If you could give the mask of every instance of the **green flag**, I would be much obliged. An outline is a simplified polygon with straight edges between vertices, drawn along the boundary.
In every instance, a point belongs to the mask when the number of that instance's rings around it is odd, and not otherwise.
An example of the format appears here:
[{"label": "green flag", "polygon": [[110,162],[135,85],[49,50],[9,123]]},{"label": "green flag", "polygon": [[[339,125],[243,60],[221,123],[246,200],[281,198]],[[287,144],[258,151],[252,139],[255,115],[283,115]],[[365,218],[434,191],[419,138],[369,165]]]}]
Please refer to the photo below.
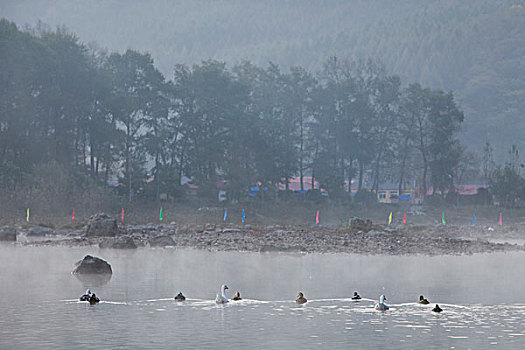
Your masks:
[{"label": "green flag", "polygon": [[442,216],[442,224],[445,225],[446,225],[445,214],[443,211]]},{"label": "green flag", "polygon": [[159,220],[162,221],[163,219],[163,208],[161,207],[160,209]]}]

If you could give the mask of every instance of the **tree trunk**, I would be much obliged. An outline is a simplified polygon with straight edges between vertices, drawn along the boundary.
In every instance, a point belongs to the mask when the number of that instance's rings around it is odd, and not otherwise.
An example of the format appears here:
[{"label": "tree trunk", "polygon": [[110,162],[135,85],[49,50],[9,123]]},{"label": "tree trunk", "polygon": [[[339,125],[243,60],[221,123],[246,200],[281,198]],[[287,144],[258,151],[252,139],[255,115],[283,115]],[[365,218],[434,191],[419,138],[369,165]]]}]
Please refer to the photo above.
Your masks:
[{"label": "tree trunk", "polygon": [[315,163],[317,159],[318,155],[318,150],[319,144],[317,141],[316,145],[314,157],[314,162],[312,166],[312,176],[311,189],[314,190],[315,190]]},{"label": "tree trunk", "polygon": [[131,148],[130,141],[131,133],[129,124],[127,124],[126,127],[127,132],[126,143],[126,171],[128,179],[128,186],[129,202],[133,201],[132,200],[132,185],[131,180],[132,182],[131,170],[131,166],[130,161],[131,163],[130,154],[130,146]]},{"label": "tree trunk", "polygon": [[359,168],[359,174],[358,187],[358,191],[359,193],[362,189],[363,182],[364,170],[364,165],[362,161],[358,160]]},{"label": "tree trunk", "polygon": [[403,185],[405,168],[406,158],[408,157],[404,156],[402,162],[400,176],[398,186],[398,194],[401,195],[403,194]]},{"label": "tree trunk", "polygon": [[304,177],[303,172],[303,149],[304,145],[303,134],[303,121],[301,117],[300,122],[300,148],[299,161],[300,181],[300,187],[301,191],[304,191],[303,178]]},{"label": "tree trunk", "polygon": [[90,174],[93,179],[95,176],[95,172],[94,155],[94,151],[95,153],[93,142],[91,137],[90,140]]},{"label": "tree trunk", "polygon": [[159,200],[160,198],[160,187],[159,168],[160,164],[159,159],[159,152],[156,152],[155,159],[155,171],[154,178],[156,185],[156,200]]},{"label": "tree trunk", "polygon": [[352,192],[352,177],[353,179],[352,170],[352,166],[353,160],[351,157],[349,160],[349,166],[347,171],[348,175],[348,193],[351,194]]}]

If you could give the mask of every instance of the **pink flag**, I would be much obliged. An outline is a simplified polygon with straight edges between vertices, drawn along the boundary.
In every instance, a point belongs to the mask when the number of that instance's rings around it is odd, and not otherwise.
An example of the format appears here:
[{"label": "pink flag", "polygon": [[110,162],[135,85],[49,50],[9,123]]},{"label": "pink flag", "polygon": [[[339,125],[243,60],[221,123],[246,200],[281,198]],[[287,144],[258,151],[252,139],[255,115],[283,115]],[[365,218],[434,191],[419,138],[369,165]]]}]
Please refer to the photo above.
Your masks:
[{"label": "pink flag", "polygon": [[122,208],[121,215],[121,221],[123,222],[125,214],[124,208]]},{"label": "pink flag", "polygon": [[500,211],[499,221],[499,225],[502,226],[502,214]]},{"label": "pink flag", "polygon": [[406,211],[404,214],[403,220],[403,224],[406,224],[407,220],[406,222]]},{"label": "pink flag", "polygon": [[316,216],[316,224],[319,224],[319,211],[318,209]]},{"label": "pink flag", "polygon": [[71,222],[73,222],[75,218],[75,210],[73,209],[71,220]]}]

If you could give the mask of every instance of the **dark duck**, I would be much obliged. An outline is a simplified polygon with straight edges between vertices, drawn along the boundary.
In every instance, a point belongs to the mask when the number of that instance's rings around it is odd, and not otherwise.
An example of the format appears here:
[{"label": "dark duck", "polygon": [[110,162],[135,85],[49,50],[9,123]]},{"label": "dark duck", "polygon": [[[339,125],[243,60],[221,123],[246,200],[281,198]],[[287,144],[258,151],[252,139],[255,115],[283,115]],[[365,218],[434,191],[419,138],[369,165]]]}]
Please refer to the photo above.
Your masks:
[{"label": "dark duck", "polygon": [[429,302],[426,298],[425,299],[423,295],[420,295],[418,303],[421,304],[429,304]]},{"label": "dark duck", "polygon": [[90,298],[89,301],[90,305],[94,305],[100,302],[100,299],[95,295],[97,294],[93,293]]},{"label": "dark duck", "polygon": [[186,297],[181,293],[183,292],[180,292],[174,297],[175,301],[179,301],[179,302],[187,300],[186,299]]},{"label": "dark duck", "polygon": [[89,301],[90,297],[91,297],[91,293],[90,289],[87,289],[85,294],[80,297],[80,301]]},{"label": "dark duck", "polygon": [[302,292],[299,292],[297,297],[296,302],[298,304],[303,304],[307,302],[307,300],[304,296]]}]

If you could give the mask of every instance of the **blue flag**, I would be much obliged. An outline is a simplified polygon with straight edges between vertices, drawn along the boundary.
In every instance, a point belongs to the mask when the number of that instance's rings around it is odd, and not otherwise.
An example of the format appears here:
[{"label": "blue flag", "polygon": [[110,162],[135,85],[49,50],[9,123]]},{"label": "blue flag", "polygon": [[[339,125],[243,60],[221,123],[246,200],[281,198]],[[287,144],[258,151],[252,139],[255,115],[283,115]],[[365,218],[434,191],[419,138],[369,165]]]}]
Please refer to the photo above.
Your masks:
[{"label": "blue flag", "polygon": [[243,208],[242,213],[242,223],[246,222],[245,221],[245,211]]},{"label": "blue flag", "polygon": [[223,221],[226,221],[227,217],[227,213],[228,213],[227,209],[225,209]]},{"label": "blue flag", "polygon": [[475,216],[473,213],[472,221],[472,225],[475,225]]}]

